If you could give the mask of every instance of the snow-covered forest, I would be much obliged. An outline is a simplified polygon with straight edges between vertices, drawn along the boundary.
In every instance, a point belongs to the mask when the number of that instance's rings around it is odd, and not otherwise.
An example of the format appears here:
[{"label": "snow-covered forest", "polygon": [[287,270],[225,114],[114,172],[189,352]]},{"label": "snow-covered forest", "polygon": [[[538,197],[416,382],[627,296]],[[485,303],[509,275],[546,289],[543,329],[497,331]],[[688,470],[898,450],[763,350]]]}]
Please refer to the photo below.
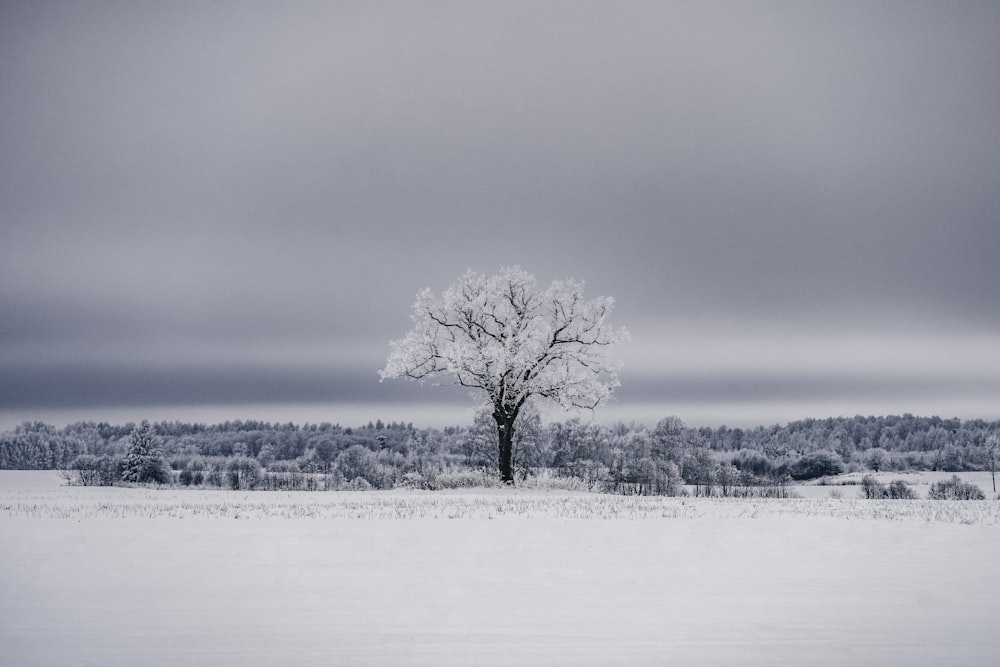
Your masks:
[{"label": "snow-covered forest", "polygon": [[[764,428],[691,428],[675,417],[665,417],[653,429],[635,424],[602,425],[577,419],[543,424],[537,412],[529,410],[519,420],[515,434],[515,466],[520,485],[540,476],[590,490],[644,494],[674,494],[682,484],[693,485],[707,493],[727,495],[732,488],[763,488],[843,473],[932,470],[953,472],[987,470],[996,467],[995,435],[1000,433],[1000,422],[968,421],[902,416],[812,419]],[[377,488],[448,488],[497,484],[496,429],[488,414],[481,413],[470,426],[420,430],[411,424],[378,421],[354,428],[330,423],[302,425],[236,421],[213,425],[160,422],[148,426],[165,473],[146,481],[240,488],[306,489]],[[41,423],[26,423],[0,436],[0,469],[59,469],[76,471],[78,484],[118,484],[137,425],[79,422],[60,429]]]}]

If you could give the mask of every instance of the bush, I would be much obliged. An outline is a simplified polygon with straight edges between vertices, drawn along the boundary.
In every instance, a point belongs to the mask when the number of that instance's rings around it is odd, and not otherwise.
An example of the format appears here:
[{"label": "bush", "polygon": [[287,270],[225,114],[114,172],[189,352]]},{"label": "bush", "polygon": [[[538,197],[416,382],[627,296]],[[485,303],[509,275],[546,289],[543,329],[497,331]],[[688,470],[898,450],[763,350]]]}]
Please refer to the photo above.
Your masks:
[{"label": "bush", "polygon": [[979,487],[971,483],[963,482],[957,475],[953,475],[950,479],[937,482],[931,486],[928,495],[928,499],[939,500],[985,500],[985,495]]},{"label": "bush", "polygon": [[839,456],[831,452],[814,452],[805,456],[793,463],[789,471],[792,478],[799,481],[815,479],[821,477],[838,475],[842,473],[844,469],[843,464]]},{"label": "bush", "polygon": [[[403,488],[426,490],[459,489],[464,488],[499,488],[501,484],[496,475],[489,474],[482,470],[457,469],[444,471],[411,471],[404,474],[396,481],[396,487]],[[359,476],[356,480],[365,478]]]},{"label": "bush", "polygon": [[404,475],[404,485],[408,485],[412,488],[423,488],[436,490],[443,489],[478,488],[498,488],[502,485],[496,475],[488,474],[482,470],[457,469],[441,472],[430,477],[424,485],[420,486],[421,477],[420,473],[411,472]]},{"label": "bush", "polygon": [[84,454],[77,457],[70,463],[68,480],[70,484],[88,486],[113,486],[121,481],[122,467],[121,459],[110,456],[99,457]]},{"label": "bush", "polygon": [[71,484],[78,484],[84,486],[93,486],[100,485],[101,481],[100,466],[100,460],[96,456],[84,454],[77,457],[71,462],[69,468],[73,475],[70,481]]},{"label": "bush", "polygon": [[402,488],[428,490],[435,490],[438,488],[436,476],[432,473],[426,473],[418,471],[411,471],[406,473],[396,482],[396,486]]},{"label": "bush", "polygon": [[908,486],[903,480],[895,480],[887,486],[878,482],[872,475],[867,475],[862,478],[861,488],[861,494],[864,499],[882,499],[905,500],[917,499],[917,495],[915,491]]},{"label": "bush", "polygon": [[576,477],[565,476],[561,474],[554,473],[551,469],[542,469],[538,474],[526,479],[521,486],[521,488],[550,491],[573,491],[588,492],[610,490],[604,488],[605,484],[600,482],[588,482]]},{"label": "bush", "polygon": [[894,480],[889,485],[886,491],[887,493],[887,498],[891,499],[912,500],[918,498],[917,493],[912,489],[902,480]]},{"label": "bush", "polygon": [[866,475],[862,478],[861,485],[861,497],[865,499],[881,499],[885,497],[886,489],[884,485],[879,482],[871,475]]}]

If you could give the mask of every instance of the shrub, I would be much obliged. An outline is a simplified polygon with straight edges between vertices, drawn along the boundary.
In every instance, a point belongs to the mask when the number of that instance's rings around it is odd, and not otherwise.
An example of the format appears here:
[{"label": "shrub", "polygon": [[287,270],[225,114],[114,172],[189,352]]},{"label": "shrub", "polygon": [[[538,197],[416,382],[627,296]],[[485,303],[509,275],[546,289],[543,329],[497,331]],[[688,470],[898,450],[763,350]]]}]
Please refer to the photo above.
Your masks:
[{"label": "shrub", "polygon": [[112,486],[121,481],[122,463],[120,459],[110,456],[99,457],[84,454],[77,457],[70,463],[68,482],[73,485],[94,486]]},{"label": "shrub", "polygon": [[866,475],[862,478],[861,485],[861,497],[867,499],[881,499],[885,497],[886,493],[886,487],[870,475]]},{"label": "shrub", "polygon": [[903,480],[895,480],[887,486],[878,482],[872,475],[867,475],[862,478],[861,489],[861,494],[864,499],[883,499],[906,500],[918,499],[915,491],[908,486]]},{"label": "shrub", "polygon": [[411,471],[404,474],[397,482],[397,486],[403,488],[429,490],[434,490],[439,488],[436,483],[436,477],[432,474],[416,471]]},{"label": "shrub", "polygon": [[555,473],[550,469],[542,469],[538,474],[526,479],[521,486],[526,489],[530,489],[550,491],[556,490],[561,491],[574,491],[589,492],[606,490],[602,482],[588,482],[576,477],[570,477]]},{"label": "shrub", "polygon": [[484,471],[480,470],[452,470],[438,474],[436,478],[437,488],[442,489],[469,488],[494,488],[502,486],[497,476],[488,474]]},{"label": "shrub", "polygon": [[931,486],[928,495],[928,499],[939,500],[985,500],[985,495],[979,487],[971,483],[963,482],[957,475],[953,475],[950,479],[937,482]]},{"label": "shrub", "polygon": [[69,468],[73,474],[70,483],[86,486],[92,486],[99,485],[101,477],[99,468],[100,464],[100,460],[96,456],[84,454],[77,457],[71,462]]},{"label": "shrub", "polygon": [[844,467],[839,456],[831,452],[814,452],[804,456],[793,464],[790,469],[790,476],[796,480],[809,480],[821,477],[842,474]]},{"label": "shrub", "polygon": [[918,498],[917,493],[902,480],[895,480],[891,482],[886,490],[886,497],[890,499],[912,500]]}]

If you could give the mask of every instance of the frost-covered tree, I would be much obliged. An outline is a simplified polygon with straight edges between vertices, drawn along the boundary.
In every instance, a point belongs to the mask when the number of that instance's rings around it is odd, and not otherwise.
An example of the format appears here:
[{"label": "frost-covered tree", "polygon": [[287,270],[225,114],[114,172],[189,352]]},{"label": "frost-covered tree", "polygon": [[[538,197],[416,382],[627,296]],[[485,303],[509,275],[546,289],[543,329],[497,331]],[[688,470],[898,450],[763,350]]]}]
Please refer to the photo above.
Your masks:
[{"label": "frost-covered tree", "polygon": [[478,390],[489,404],[496,427],[499,474],[503,483],[514,483],[513,449],[515,421],[528,400],[534,397],[551,400],[566,409],[578,408],[591,409],[610,398],[617,384],[617,364],[607,360],[608,347],[628,339],[627,330],[611,328],[606,322],[614,306],[612,297],[583,298],[583,282],[571,279],[555,281],[545,288],[538,288],[534,276],[516,266],[504,268],[497,275],[489,276],[470,270],[438,297],[427,288],[418,293],[411,317],[415,326],[402,339],[392,342],[386,366],[380,373],[381,379],[402,378],[452,383]]},{"label": "frost-covered tree", "polygon": [[679,417],[673,416],[668,416],[659,421],[652,433],[652,441],[653,455],[659,459],[670,460],[677,464],[683,464],[684,450],[686,445],[687,427]]},{"label": "frost-covered tree", "polygon": [[129,436],[126,454],[122,462],[122,481],[140,483],[150,482],[165,483],[170,482],[170,474],[160,450],[160,445],[151,425],[144,419],[139,426],[135,428]]},{"label": "frost-covered tree", "polygon": [[877,473],[886,467],[889,461],[889,455],[884,449],[877,447],[868,450],[866,461],[867,466],[872,470]]}]

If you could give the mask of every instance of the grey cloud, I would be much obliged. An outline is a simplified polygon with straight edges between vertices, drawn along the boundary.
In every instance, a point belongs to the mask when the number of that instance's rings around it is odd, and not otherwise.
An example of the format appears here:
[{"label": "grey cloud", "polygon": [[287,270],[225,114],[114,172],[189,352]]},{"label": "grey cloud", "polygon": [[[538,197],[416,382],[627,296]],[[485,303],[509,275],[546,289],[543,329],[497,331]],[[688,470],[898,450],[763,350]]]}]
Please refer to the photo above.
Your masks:
[{"label": "grey cloud", "polygon": [[947,404],[954,395],[977,395],[1000,398],[1000,382],[992,378],[974,377],[956,377],[940,378],[931,376],[914,378],[884,377],[859,375],[846,377],[817,374],[784,375],[731,373],[718,373],[694,376],[666,377],[655,379],[644,377],[633,378],[618,391],[618,400],[622,403],[660,401],[665,405],[704,402],[736,403],[745,402],[763,403],[785,401],[878,401],[887,396],[895,400],[918,400],[922,403],[936,398]]},{"label": "grey cloud", "polygon": [[155,406],[252,403],[364,403],[379,402],[390,404],[426,401],[455,403],[466,399],[466,391],[449,387],[435,387],[432,394],[415,384],[401,382],[380,384],[375,372],[368,368],[318,365],[312,368],[278,367],[249,363],[211,367],[168,365],[153,362],[128,364],[58,364],[11,365],[3,368],[4,381],[0,385],[0,404],[6,408],[62,408],[122,406]]},{"label": "grey cloud", "polygon": [[[587,279],[594,293],[618,297],[617,318],[640,334],[672,321],[720,323],[735,330],[755,320],[849,332],[875,326],[902,330],[947,321],[958,329],[993,332],[1000,326],[1000,225],[995,224],[1000,182],[1000,87],[995,85],[1000,13],[993,3],[646,3],[215,3],[121,4],[5,3],[0,12],[0,358],[26,364],[101,349],[144,349],[161,365],[190,369],[229,340],[278,366],[290,346],[322,351],[316,340],[351,349],[369,346],[363,362],[377,368],[388,340],[404,334],[411,298],[419,287],[443,288],[468,266],[485,271],[518,262],[545,281],[568,274]],[[334,395],[310,379],[301,393],[291,380],[268,396]],[[233,376],[233,396],[258,397]],[[41,376],[35,396],[60,394]],[[127,385],[125,369],[101,381]],[[172,398],[176,381],[157,375]]]}]

